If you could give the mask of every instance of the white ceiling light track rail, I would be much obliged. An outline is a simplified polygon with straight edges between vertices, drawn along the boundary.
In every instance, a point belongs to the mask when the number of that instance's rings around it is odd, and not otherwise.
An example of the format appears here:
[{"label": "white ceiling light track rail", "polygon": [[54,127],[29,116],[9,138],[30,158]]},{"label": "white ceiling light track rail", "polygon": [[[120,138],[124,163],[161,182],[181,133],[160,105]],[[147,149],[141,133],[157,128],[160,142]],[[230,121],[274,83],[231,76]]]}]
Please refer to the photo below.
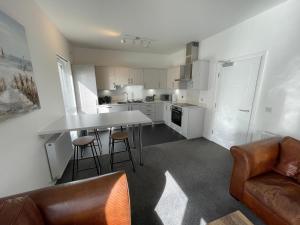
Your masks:
[{"label": "white ceiling light track rail", "polygon": [[121,43],[124,44],[140,45],[146,48],[149,48],[152,44],[154,41],[153,39],[142,37],[126,34],[125,34],[121,40]]}]

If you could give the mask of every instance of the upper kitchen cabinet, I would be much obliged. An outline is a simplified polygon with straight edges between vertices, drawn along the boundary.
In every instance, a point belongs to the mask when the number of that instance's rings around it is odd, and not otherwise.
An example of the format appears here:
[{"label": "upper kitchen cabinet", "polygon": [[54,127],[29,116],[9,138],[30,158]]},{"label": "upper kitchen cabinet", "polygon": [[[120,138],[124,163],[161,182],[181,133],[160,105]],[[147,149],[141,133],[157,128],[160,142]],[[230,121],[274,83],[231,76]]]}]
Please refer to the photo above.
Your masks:
[{"label": "upper kitchen cabinet", "polygon": [[161,89],[166,88],[166,77],[167,77],[165,69],[145,69],[143,70],[144,74],[144,87],[147,89]]},{"label": "upper kitchen cabinet", "polygon": [[96,77],[97,89],[102,90],[113,90],[115,85],[114,85],[116,81],[115,74],[115,69],[116,68],[112,67],[96,66],[95,69]]},{"label": "upper kitchen cabinet", "polygon": [[182,82],[176,81],[179,79],[182,72],[183,68],[182,66],[175,66],[177,67],[172,67],[167,70],[167,88],[170,89],[180,89],[178,88],[185,89],[186,87],[186,86],[184,82]]},{"label": "upper kitchen cabinet", "polygon": [[208,88],[209,67],[209,61],[202,60],[198,60],[193,62],[192,75],[192,89],[201,90],[207,90]]},{"label": "upper kitchen cabinet", "polygon": [[95,67],[90,65],[73,65],[72,68],[73,75],[74,85],[76,100],[79,112],[91,114],[97,113],[97,108],[98,100],[95,71]]},{"label": "upper kitchen cabinet", "polygon": [[144,84],[143,79],[143,69],[136,69],[130,68],[129,71],[129,75],[128,84],[131,85],[142,85]]},{"label": "upper kitchen cabinet", "polygon": [[116,67],[115,70],[115,82],[117,85],[124,86],[129,84],[130,82],[130,69],[126,67]]},{"label": "upper kitchen cabinet", "polygon": [[160,72],[160,77],[159,88],[162,89],[166,89],[167,87],[167,69],[161,69]]}]

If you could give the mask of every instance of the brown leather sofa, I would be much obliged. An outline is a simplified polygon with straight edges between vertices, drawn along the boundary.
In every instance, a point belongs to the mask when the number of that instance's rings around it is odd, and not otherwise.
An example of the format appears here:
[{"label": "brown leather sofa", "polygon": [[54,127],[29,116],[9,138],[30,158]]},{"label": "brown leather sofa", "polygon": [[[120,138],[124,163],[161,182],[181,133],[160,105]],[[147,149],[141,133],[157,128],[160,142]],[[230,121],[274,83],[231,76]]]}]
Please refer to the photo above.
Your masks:
[{"label": "brown leather sofa", "polygon": [[[269,225],[300,225],[300,183],[296,180],[290,177],[280,174],[274,170],[275,165],[279,162],[283,146],[286,148],[293,148],[296,153],[289,158],[295,159],[300,157],[300,142],[289,137],[283,139],[279,138],[274,138],[260,141],[240,146],[235,146],[231,148],[231,153],[234,159],[234,163],[231,180],[230,189],[231,195],[244,203]],[[288,143],[293,141],[293,144]]]},{"label": "brown leather sofa", "polygon": [[125,173],[121,172],[111,174],[89,179],[41,189],[5,198],[0,199],[0,225],[89,225],[130,225],[131,221],[130,200],[129,196],[127,179]]}]

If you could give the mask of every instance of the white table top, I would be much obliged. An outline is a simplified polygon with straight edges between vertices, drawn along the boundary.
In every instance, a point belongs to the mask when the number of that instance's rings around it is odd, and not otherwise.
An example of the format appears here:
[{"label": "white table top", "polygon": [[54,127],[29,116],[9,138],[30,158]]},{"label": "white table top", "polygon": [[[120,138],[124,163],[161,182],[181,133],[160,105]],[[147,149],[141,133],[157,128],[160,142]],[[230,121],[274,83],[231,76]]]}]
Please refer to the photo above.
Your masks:
[{"label": "white table top", "polygon": [[43,135],[59,133],[70,131],[83,130],[87,129],[102,128],[116,127],[121,126],[132,125],[145,124],[153,121],[145,115],[139,111],[124,111],[122,112],[117,112],[98,114],[79,114],[75,115],[65,116],[53,122],[43,129],[39,131],[39,135]]}]

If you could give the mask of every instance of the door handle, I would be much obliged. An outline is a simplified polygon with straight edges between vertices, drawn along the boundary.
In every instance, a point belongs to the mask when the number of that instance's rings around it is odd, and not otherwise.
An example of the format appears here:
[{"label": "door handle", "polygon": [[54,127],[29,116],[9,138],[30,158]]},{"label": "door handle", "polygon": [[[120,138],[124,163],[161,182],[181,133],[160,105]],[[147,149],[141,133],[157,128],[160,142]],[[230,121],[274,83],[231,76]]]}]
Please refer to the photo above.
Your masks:
[{"label": "door handle", "polygon": [[248,112],[246,113],[250,112],[250,110],[240,109],[238,110],[242,112]]}]

